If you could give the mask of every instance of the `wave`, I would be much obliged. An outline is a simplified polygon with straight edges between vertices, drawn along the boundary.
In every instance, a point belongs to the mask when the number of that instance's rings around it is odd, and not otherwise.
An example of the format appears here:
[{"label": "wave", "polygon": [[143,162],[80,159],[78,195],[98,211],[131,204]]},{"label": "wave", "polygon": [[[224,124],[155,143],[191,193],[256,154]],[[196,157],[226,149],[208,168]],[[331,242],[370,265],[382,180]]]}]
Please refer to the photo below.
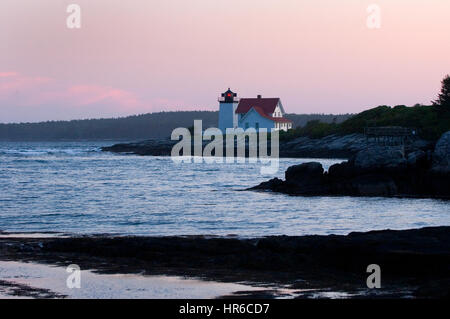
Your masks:
[{"label": "wave", "polygon": [[79,149],[81,148],[73,149],[57,149],[53,148],[45,149],[39,148],[41,149],[0,149],[0,155],[15,156],[34,156],[53,155],[57,156],[58,155],[65,155],[74,156],[83,155],[101,152],[101,149],[99,148]]}]

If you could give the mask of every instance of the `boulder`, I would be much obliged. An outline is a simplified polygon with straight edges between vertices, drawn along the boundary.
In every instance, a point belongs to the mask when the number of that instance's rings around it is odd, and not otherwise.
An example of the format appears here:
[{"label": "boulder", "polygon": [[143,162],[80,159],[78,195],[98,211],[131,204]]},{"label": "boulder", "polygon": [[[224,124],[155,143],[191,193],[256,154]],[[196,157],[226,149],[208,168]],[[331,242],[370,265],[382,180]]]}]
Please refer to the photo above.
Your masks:
[{"label": "boulder", "polygon": [[426,164],[427,159],[427,155],[424,151],[420,150],[417,150],[412,152],[407,155],[407,163],[409,167],[414,167],[412,168],[419,167]]},{"label": "boulder", "polygon": [[450,173],[450,131],[444,133],[441,137],[436,144],[434,152],[432,158],[433,158],[432,167],[432,171],[440,173]]},{"label": "boulder", "polygon": [[361,196],[392,196],[397,195],[398,191],[397,187],[393,179],[388,176],[380,175],[372,174],[374,175],[366,175],[360,176],[356,178],[351,181],[352,187],[356,195]]},{"label": "boulder", "polygon": [[284,183],[281,179],[277,178],[274,178],[270,180],[262,183],[256,186],[251,188],[253,190],[269,190],[276,191],[280,189],[283,185]]},{"label": "boulder", "polygon": [[324,171],[321,163],[315,162],[307,162],[309,163],[304,163],[297,165],[292,166],[287,169],[285,173],[285,178],[288,183],[301,184],[315,184],[320,181],[323,175]]},{"label": "boulder", "polygon": [[357,169],[364,170],[392,169],[402,169],[406,168],[406,164],[407,162],[403,154],[399,149],[391,147],[377,146],[371,146],[357,153],[353,160],[354,165]]},{"label": "boulder", "polygon": [[352,163],[348,161],[345,162],[339,163],[331,165],[328,170],[328,175],[330,178],[337,179],[349,178],[355,175],[355,171],[353,163]]},{"label": "boulder", "polygon": [[280,141],[280,157],[325,158],[349,158],[365,147],[366,143],[366,137],[362,134],[352,134],[350,135],[330,135],[320,138],[299,137],[293,140],[285,142]]},{"label": "boulder", "polygon": [[364,196],[404,196],[411,197],[450,198],[450,132],[447,132],[439,141],[432,156],[430,151],[426,151],[415,149],[407,154],[406,158],[398,148],[390,147],[371,146],[359,152],[348,161],[332,165],[326,173],[320,163],[312,162],[291,166],[285,171],[285,181],[274,179],[261,184],[252,189],[267,189],[292,195],[315,196],[319,195]]}]

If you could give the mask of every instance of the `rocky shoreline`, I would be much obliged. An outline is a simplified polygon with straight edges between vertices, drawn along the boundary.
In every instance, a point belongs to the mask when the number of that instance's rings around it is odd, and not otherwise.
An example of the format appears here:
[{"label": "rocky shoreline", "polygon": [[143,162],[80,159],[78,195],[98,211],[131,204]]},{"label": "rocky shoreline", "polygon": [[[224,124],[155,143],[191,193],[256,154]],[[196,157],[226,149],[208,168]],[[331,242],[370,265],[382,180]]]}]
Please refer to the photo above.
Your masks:
[{"label": "rocky shoreline", "polygon": [[[90,269],[103,274],[128,273],[151,275],[173,275],[225,282],[241,282],[282,286],[299,291],[299,297],[307,298],[309,289],[345,292],[358,297],[402,297],[433,298],[450,297],[450,227],[430,227],[410,230],[388,230],[325,236],[276,236],[247,239],[228,237],[188,236],[180,237],[124,237],[103,235],[72,237],[24,238],[11,236],[0,237],[0,260],[44,263],[66,267],[70,264],[77,264],[83,269]],[[381,266],[382,289],[369,290],[366,285],[367,274],[366,269],[371,263]]]},{"label": "rocky shoreline", "polygon": [[389,196],[439,198],[450,199],[450,131],[443,135],[437,143],[433,152],[426,152],[420,149],[413,149],[406,152],[394,147],[372,145],[358,152],[347,161],[332,165],[326,173],[319,162],[311,162],[289,167],[285,173],[285,180],[275,178],[251,188],[249,190],[265,190],[295,195],[320,196]]},{"label": "rocky shoreline", "polygon": [[[351,134],[349,135],[332,135],[319,139],[314,139],[306,137],[301,137],[288,141],[280,141],[279,156],[283,158],[349,158],[365,148],[367,144],[366,137],[362,134]],[[169,139],[153,139],[140,142],[130,143],[122,143],[102,148],[102,151],[125,154],[157,156],[170,156],[172,148],[177,142]],[[414,148],[419,148],[425,150],[433,148],[433,143],[425,140],[416,140],[412,146]],[[209,141],[203,142],[204,147]]]}]

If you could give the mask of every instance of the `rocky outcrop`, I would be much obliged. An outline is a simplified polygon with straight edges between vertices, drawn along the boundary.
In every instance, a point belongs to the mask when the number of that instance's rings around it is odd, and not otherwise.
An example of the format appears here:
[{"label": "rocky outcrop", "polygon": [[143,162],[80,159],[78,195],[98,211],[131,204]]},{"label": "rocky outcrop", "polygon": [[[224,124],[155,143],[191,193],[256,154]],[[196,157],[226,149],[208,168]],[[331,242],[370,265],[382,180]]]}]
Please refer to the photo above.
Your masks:
[{"label": "rocky outcrop", "polygon": [[424,166],[426,163],[428,157],[427,153],[421,150],[417,150],[408,154],[406,158],[407,160],[407,165],[410,167]]},{"label": "rocky outcrop", "polygon": [[285,173],[286,182],[290,184],[293,188],[301,189],[306,194],[314,194],[322,188],[323,182],[323,176],[324,170],[321,164],[317,162],[306,163],[292,166],[287,169]]},{"label": "rocky outcrop", "polygon": [[450,169],[448,157],[450,135],[446,133],[439,142],[433,155],[420,150],[414,150],[404,155],[402,151],[391,147],[371,146],[359,152],[349,160],[332,166],[325,173],[320,163],[314,162],[300,164],[288,168],[285,174],[285,180],[274,179],[251,188],[253,190],[267,190],[294,195],[315,195],[378,196],[424,197],[443,198],[450,198]]},{"label": "rocky outcrop", "polygon": [[[279,156],[285,158],[349,158],[366,148],[367,144],[366,137],[362,134],[351,134],[349,135],[331,135],[318,139],[314,139],[306,137],[301,137],[288,141],[280,141]],[[124,143],[102,148],[103,151],[119,153],[142,155],[165,156],[170,156],[172,148],[177,142],[166,139],[154,139],[141,142],[131,143]],[[432,148],[433,143],[423,140],[416,140],[411,147],[417,149],[427,150]],[[204,141],[203,146],[204,146],[211,141]]]},{"label": "rocky outcrop", "polygon": [[406,168],[407,161],[400,149],[391,147],[376,146],[372,146],[364,149],[357,153],[354,159],[354,167],[363,170],[369,170],[385,168],[398,169],[402,169]]},{"label": "rocky outcrop", "polygon": [[[280,156],[284,157],[303,158],[350,158],[359,152],[367,148],[367,141],[364,134],[356,134],[342,135],[334,134],[317,139],[313,139],[308,137],[300,137],[290,141],[284,142],[280,142]],[[412,150],[416,150],[420,149],[425,151],[433,148],[434,144],[433,142],[420,139],[416,139],[408,146]]]},{"label": "rocky outcrop", "polygon": [[314,139],[307,137],[300,137],[290,141],[280,143],[280,153],[283,157],[306,158],[349,158],[364,148],[366,144],[366,140],[364,134],[352,134],[348,135],[331,135],[318,139]]},{"label": "rocky outcrop", "polygon": [[450,131],[448,131],[440,138],[436,144],[435,150],[433,154],[433,165],[432,170],[438,173],[450,173]]},{"label": "rocky outcrop", "polygon": [[167,139],[153,139],[141,142],[131,143],[125,143],[117,144],[107,147],[102,147],[102,151],[108,152],[119,153],[140,155],[163,156],[170,156],[171,150],[173,146],[178,142]]}]

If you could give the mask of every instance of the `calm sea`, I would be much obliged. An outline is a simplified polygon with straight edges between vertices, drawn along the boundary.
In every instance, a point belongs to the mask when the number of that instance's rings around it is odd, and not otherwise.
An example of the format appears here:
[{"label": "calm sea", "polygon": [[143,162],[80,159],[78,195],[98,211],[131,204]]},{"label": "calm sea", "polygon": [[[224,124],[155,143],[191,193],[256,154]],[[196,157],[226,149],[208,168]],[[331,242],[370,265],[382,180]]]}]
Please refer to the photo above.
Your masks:
[{"label": "calm sea", "polygon": [[[441,225],[450,225],[450,202],[428,199],[369,198],[337,197],[294,197],[278,194],[244,191],[243,189],[257,184],[274,176],[264,176],[260,172],[261,164],[176,164],[168,157],[144,157],[100,152],[100,147],[113,144],[109,142],[5,143],[0,141],[0,231],[31,232],[53,231],[83,234],[104,233],[144,235],[168,235],[201,234],[256,236],[280,234],[292,235],[315,234],[346,234],[353,231],[364,231],[376,229],[402,229]],[[291,165],[311,161],[311,159],[280,159],[280,170],[274,175],[283,178],[285,169]],[[327,168],[340,160],[317,159]]]}]

